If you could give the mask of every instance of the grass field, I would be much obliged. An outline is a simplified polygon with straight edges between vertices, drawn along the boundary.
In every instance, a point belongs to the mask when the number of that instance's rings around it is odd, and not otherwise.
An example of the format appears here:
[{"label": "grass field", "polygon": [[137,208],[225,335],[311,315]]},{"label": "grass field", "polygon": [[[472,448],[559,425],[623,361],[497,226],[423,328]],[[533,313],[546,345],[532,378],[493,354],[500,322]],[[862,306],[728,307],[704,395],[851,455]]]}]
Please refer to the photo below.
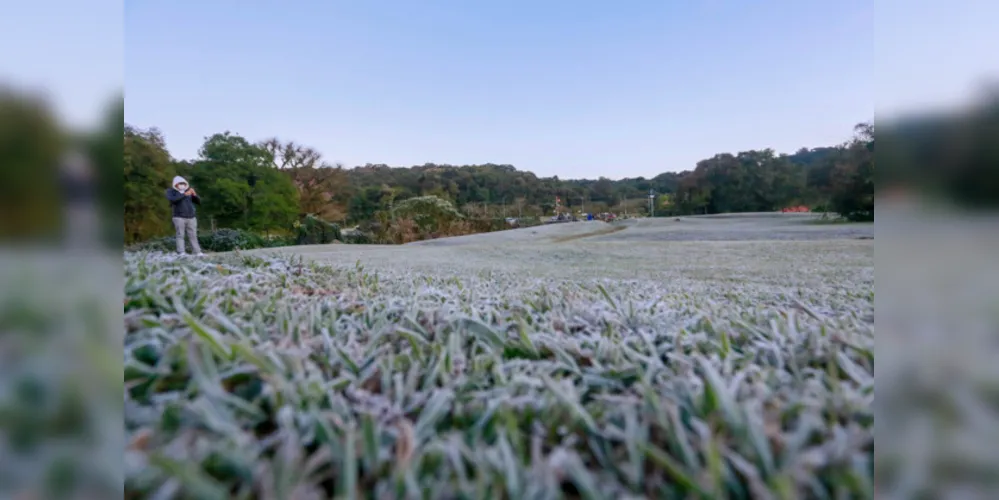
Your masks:
[{"label": "grass field", "polygon": [[809,216],[758,214],[738,217],[706,217],[560,224],[396,246],[332,245],[275,249],[194,259],[155,254],[125,254],[125,426],[125,488],[127,495],[200,498],[515,498],[871,498],[874,494],[874,241],[872,225],[811,225]]}]

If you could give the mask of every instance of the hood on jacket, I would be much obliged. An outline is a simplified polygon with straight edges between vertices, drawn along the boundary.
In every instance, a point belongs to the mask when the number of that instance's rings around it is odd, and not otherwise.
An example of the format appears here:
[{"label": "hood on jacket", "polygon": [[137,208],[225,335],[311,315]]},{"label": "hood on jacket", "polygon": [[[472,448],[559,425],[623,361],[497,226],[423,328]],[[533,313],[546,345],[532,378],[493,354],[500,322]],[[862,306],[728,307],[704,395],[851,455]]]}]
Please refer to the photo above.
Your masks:
[{"label": "hood on jacket", "polygon": [[190,185],[186,180],[184,177],[178,175],[173,178],[172,185],[173,188],[176,189],[178,184],[182,183],[190,187]]}]

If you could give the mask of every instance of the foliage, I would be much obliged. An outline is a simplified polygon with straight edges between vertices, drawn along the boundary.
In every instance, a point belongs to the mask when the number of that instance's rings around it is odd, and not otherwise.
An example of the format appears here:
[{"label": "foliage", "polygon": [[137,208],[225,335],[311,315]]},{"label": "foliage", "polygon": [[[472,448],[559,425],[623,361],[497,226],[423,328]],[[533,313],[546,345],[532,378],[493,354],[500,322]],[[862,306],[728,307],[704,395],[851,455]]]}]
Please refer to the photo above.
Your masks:
[{"label": "foliage", "polygon": [[341,165],[332,166],[323,161],[320,153],[313,149],[293,142],[283,142],[275,137],[262,142],[261,146],[269,152],[273,159],[273,166],[289,176],[299,192],[300,215],[313,214],[325,220],[340,221],[346,217],[345,203],[349,197],[349,187],[346,173]]},{"label": "foliage", "polygon": [[409,198],[394,205],[393,210],[393,216],[412,220],[420,232],[425,233],[438,232],[451,223],[463,218],[462,214],[456,210],[451,203],[433,195]]},{"label": "foliage", "polygon": [[[223,252],[261,248],[274,245],[254,233],[236,229],[225,228],[214,231],[198,233],[198,240],[202,250],[213,252]],[[172,252],[176,250],[176,241],[174,236],[166,236],[131,245],[127,248],[132,251]]]},{"label": "foliage", "polygon": [[540,178],[507,165],[478,165],[456,166],[429,164],[407,168],[394,168],[383,165],[368,165],[346,171],[354,193],[347,208],[349,219],[356,222],[372,219],[377,211],[386,209],[389,190],[395,199],[404,199],[432,194],[451,201],[471,218],[492,218],[525,213],[535,217],[553,212],[556,195],[566,210],[575,211],[584,208],[589,212],[622,212],[643,213],[647,211],[647,196],[650,189],[661,196],[657,200],[659,215],[706,214],[733,212],[775,211],[787,206],[805,203],[820,207],[829,203],[834,195],[843,196],[851,189],[861,189],[856,198],[873,197],[873,192],[862,191],[870,185],[854,181],[848,176],[833,176],[836,169],[854,169],[853,142],[844,145],[801,150],[791,155],[779,154],[769,149],[720,154],[700,162],[693,171],[668,172],[652,178],[577,180],[564,180],[557,177]]},{"label": "foliage", "polygon": [[[175,237],[173,236],[164,236],[136,243],[132,243],[125,246],[125,251],[134,251],[138,252],[142,251],[151,252],[172,252],[176,250]],[[199,238],[199,245],[200,243],[200,236]]]},{"label": "foliage", "polygon": [[805,172],[795,167],[790,158],[785,155],[778,156],[773,150],[741,152],[737,155],[721,154],[710,159],[701,161],[690,175],[682,179],[682,186],[675,198],[676,213],[705,213],[762,212],[775,211],[792,204],[803,195]]},{"label": "foliage", "polygon": [[[374,273],[358,266],[327,267],[255,254],[196,261],[147,254],[125,254],[124,487],[126,497],[144,497],[172,488],[191,498],[562,498],[871,498],[874,494],[874,396],[873,259],[866,281],[843,281],[843,265],[826,261],[820,284],[790,290],[788,273],[776,303],[772,286],[746,283],[755,275],[751,269],[738,284],[682,279],[544,281],[528,273],[455,274],[401,267]],[[802,259],[802,269],[815,269],[816,259]]]},{"label": "foliage", "polygon": [[187,177],[204,201],[199,210],[199,219],[203,225],[213,219],[218,227],[229,227],[263,232],[289,228],[298,217],[298,191],[289,177],[273,168],[273,156],[264,147],[251,143],[241,136],[225,132],[207,138],[199,153],[200,157],[198,161],[178,165],[179,172]]},{"label": "foliage", "polygon": [[129,244],[172,232],[171,209],[164,193],[170,186],[174,175],[172,161],[168,152],[161,132],[157,129],[141,130],[127,125],[124,130],[124,157],[124,220],[125,244]]},{"label": "foliage", "polygon": [[343,242],[349,244],[358,244],[365,245],[374,243],[374,241],[369,233],[357,231],[352,231],[350,232],[342,232],[341,237]]},{"label": "foliage", "polygon": [[0,83],[0,156],[3,160],[3,180],[0,184],[0,238],[26,238],[47,237],[58,231],[62,193],[58,192],[59,178],[57,168],[65,139],[60,129],[57,117],[42,98],[15,90]]},{"label": "foliage", "polygon": [[301,221],[296,221],[294,226],[296,234],[295,244],[300,245],[325,244],[340,240],[342,240],[340,229],[338,225],[323,220],[311,214],[307,214]]},{"label": "foliage", "polygon": [[371,186],[356,190],[356,193],[351,197],[348,207],[348,212],[351,220],[355,222],[363,222],[375,220],[377,212],[391,209],[391,205],[396,196],[394,190],[386,185],[382,185],[377,187]]},{"label": "foliage", "polygon": [[[640,214],[647,212],[649,190],[657,194],[657,215],[711,214],[737,212],[775,211],[788,206],[806,204],[816,208],[831,208],[852,219],[873,219],[873,131],[839,146],[800,150],[790,156],[768,149],[719,154],[698,163],[692,171],[664,173],[652,178],[577,180],[541,178],[508,165],[489,164],[457,166],[430,164],[408,168],[368,165],[351,169],[328,165],[314,148],[273,138],[255,144],[229,131],[208,137],[194,162],[175,162],[172,169],[162,164],[166,152],[161,138],[152,131],[141,132],[128,127],[127,170],[147,172],[126,177],[126,228],[131,242],[170,232],[157,210],[164,211],[161,196],[149,187],[175,172],[187,176],[206,202],[198,210],[203,227],[230,227],[266,233],[284,230],[309,213],[321,219],[369,226],[368,239],[388,243],[506,228],[505,217],[542,219],[553,213],[557,196],[564,211],[610,212]],[[145,181],[142,175],[155,176],[155,182]]]},{"label": "foliage", "polygon": [[[225,228],[202,232],[198,236],[199,244],[204,251],[219,252],[300,245],[325,244],[343,240],[339,226],[308,215],[300,221],[296,221],[293,226],[293,234],[289,236],[279,235],[264,237],[255,232],[237,229]],[[172,252],[176,250],[175,236],[165,236],[127,245],[128,251],[149,251]]]},{"label": "foliage", "polygon": [[433,195],[406,199],[388,209],[375,212],[373,221],[359,226],[364,235],[351,237],[348,241],[355,242],[366,242],[384,244],[401,244],[430,239],[504,230],[511,227],[504,219],[490,218],[477,218],[467,217],[456,209],[451,203]]},{"label": "foliage", "polygon": [[[65,234],[65,204],[71,199],[95,205],[84,209],[97,211],[101,241],[113,247],[121,247],[124,233],[116,221],[122,218],[124,186],[117,174],[123,167],[123,101],[119,98],[111,100],[107,113],[96,129],[76,130],[63,125],[44,92],[26,90],[0,82],[0,157],[3,161],[0,185],[0,238],[39,241],[55,241],[62,229]],[[68,162],[72,158],[75,168]]]},{"label": "foliage", "polygon": [[994,86],[971,106],[949,111],[926,113],[878,124],[877,137],[880,143],[877,158],[882,167],[877,182],[882,187],[920,193],[948,200],[962,207],[977,209],[999,207],[999,89]]},{"label": "foliage", "polygon": [[263,239],[254,233],[233,229],[224,228],[208,233],[203,237],[199,236],[199,242],[204,250],[214,252],[224,252],[236,250],[258,248],[265,246]]},{"label": "foliage", "polygon": [[[717,213],[728,211],[773,211],[789,204],[821,202],[825,195],[806,182],[810,172],[823,158],[812,150],[804,150],[792,155],[777,155],[772,149],[719,155],[699,163],[694,171],[668,172],[652,178],[580,180],[563,180],[556,177],[540,178],[504,165],[453,166],[430,164],[409,168],[393,168],[382,165],[369,165],[346,171],[355,193],[348,208],[349,218],[354,221],[366,220],[384,206],[383,193],[391,186],[399,199],[444,192],[440,196],[453,202],[472,218],[498,218],[527,215],[533,217],[553,214],[555,197],[560,197],[563,208],[570,211],[645,213],[648,205],[647,196],[650,190],[660,195],[669,195],[673,203],[668,207],[663,206],[663,196],[656,203],[670,214]],[[840,151],[842,146],[828,149]]]},{"label": "foliage", "polygon": [[830,205],[836,213],[850,221],[874,221],[875,197],[874,174],[874,126],[863,124],[857,126],[857,137],[845,147],[841,160],[833,173],[834,180]]},{"label": "foliage", "polygon": [[124,219],[125,213],[123,209],[125,205],[124,192],[129,183],[116,176],[118,171],[126,170],[124,163],[124,141],[120,139],[124,134],[124,97],[118,96],[111,100],[101,126],[95,131],[84,136],[82,149],[88,152],[95,170],[97,185],[97,200],[109,247],[119,247],[128,237],[123,226],[118,226],[117,221]]}]

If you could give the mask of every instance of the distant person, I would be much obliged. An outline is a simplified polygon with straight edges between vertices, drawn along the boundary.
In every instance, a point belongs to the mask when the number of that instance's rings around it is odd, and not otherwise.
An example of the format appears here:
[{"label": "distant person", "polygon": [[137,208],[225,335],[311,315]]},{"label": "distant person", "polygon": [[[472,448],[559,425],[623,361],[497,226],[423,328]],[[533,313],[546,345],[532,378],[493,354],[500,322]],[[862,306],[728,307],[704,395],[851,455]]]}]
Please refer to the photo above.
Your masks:
[{"label": "distant person", "polygon": [[176,176],[173,180],[172,187],[166,190],[166,197],[170,201],[172,209],[172,219],[176,232],[176,250],[180,255],[185,255],[185,234],[190,241],[192,253],[198,256],[203,255],[197,239],[197,224],[195,204],[200,205],[200,198],[196,192],[182,176]]},{"label": "distant person", "polygon": [[95,175],[90,161],[80,152],[76,150],[70,150],[64,157],[60,166],[59,178],[63,194],[65,223],[65,233],[66,243],[71,247],[77,249],[91,249],[99,239],[101,227],[96,205],[96,201],[98,196]]}]

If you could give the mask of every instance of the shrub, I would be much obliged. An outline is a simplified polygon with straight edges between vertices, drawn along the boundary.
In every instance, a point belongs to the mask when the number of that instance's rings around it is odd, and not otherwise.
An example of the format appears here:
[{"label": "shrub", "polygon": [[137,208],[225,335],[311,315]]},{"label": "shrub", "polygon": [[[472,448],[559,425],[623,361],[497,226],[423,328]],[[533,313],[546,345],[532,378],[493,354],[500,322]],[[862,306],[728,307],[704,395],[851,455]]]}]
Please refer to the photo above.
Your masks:
[{"label": "shrub", "polygon": [[361,232],[353,232],[355,233],[347,234],[343,235],[342,243],[351,244],[372,244],[373,241],[371,236],[369,234]]},{"label": "shrub", "polygon": [[[236,250],[245,250],[269,246],[265,240],[256,234],[236,229],[223,228],[212,232],[198,234],[198,243],[204,251],[217,252],[224,252]],[[164,252],[171,252],[176,251],[175,236],[166,236],[143,242],[126,248],[131,251]]]},{"label": "shrub", "polygon": [[414,229],[423,234],[438,232],[445,226],[450,223],[464,218],[462,214],[448,201],[432,195],[411,198],[404,200],[396,205],[393,212],[397,219],[409,219],[416,225]]},{"label": "shrub", "polygon": [[308,214],[303,220],[295,222],[294,226],[296,235],[295,244],[299,245],[326,244],[342,239],[340,227],[336,224],[325,221],[317,217],[312,214]]},{"label": "shrub", "polygon": [[292,246],[297,245],[297,237],[290,235],[279,235],[275,236],[271,236],[264,239],[264,248],[274,248]]},{"label": "shrub", "polygon": [[[341,231],[338,225],[318,218],[310,214],[301,221],[296,221],[294,225],[294,234],[264,237],[252,232],[238,229],[224,228],[209,232],[203,232],[198,235],[199,244],[204,251],[221,252],[262,248],[272,248],[299,245],[331,243],[342,239]],[[164,236],[125,247],[128,251],[171,252],[176,251],[175,236]]]},{"label": "shrub", "polygon": [[176,250],[174,235],[173,236],[161,237],[133,244],[126,247],[126,251],[143,252],[171,252]]},{"label": "shrub", "polygon": [[264,239],[257,235],[249,232],[236,229],[224,228],[207,234],[199,235],[199,242],[203,250],[215,252],[223,252],[237,250],[242,250],[265,247]]}]

